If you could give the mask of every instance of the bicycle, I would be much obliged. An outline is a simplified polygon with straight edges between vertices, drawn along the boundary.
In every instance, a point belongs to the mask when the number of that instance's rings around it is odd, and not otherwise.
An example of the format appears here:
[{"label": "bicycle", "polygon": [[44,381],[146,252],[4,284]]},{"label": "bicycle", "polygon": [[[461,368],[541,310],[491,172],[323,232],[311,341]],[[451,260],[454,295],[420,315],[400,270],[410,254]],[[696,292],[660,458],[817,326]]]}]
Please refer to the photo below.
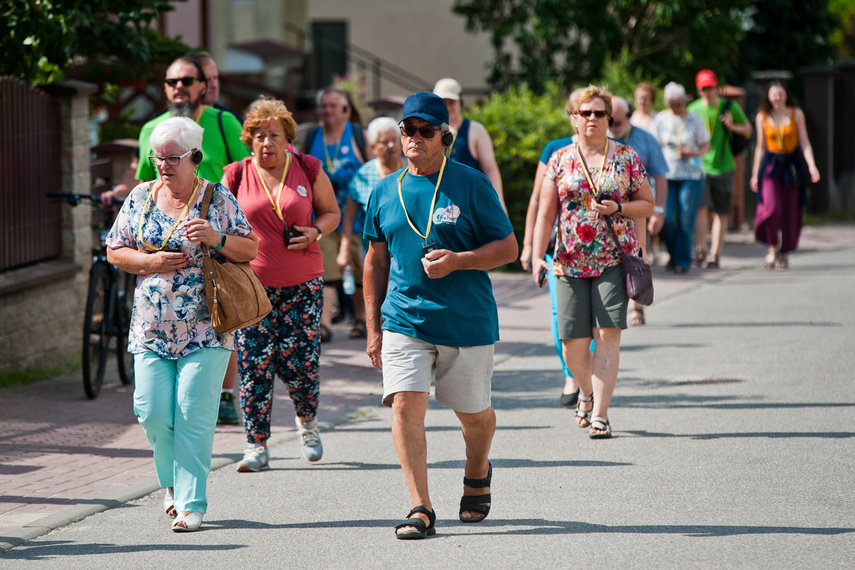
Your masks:
[{"label": "bicycle", "polygon": [[[114,210],[105,208],[105,218],[99,233],[99,246],[92,251],[93,258],[90,273],[83,328],[82,362],[84,391],[89,399],[97,398],[103,383],[108,353],[111,349],[111,342],[114,338],[118,372],[122,384],[131,384],[134,379],[133,356],[127,352],[127,346],[136,277],[121,270],[108,262],[106,256],[107,250],[105,239],[112,226],[115,215]],[[47,196],[75,207],[87,200],[95,207],[101,208],[100,196],[95,195],[55,192],[47,192]],[[114,199],[114,203],[121,204],[121,199]]]}]

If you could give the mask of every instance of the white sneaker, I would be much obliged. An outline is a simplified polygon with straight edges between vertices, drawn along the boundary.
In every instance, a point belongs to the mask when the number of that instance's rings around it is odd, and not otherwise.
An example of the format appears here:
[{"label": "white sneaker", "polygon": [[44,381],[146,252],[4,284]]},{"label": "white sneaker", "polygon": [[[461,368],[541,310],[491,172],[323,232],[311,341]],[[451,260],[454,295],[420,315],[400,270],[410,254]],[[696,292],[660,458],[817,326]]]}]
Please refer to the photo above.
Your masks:
[{"label": "white sneaker", "polygon": [[323,455],[323,448],[319,433],[317,418],[305,424],[301,424],[299,418],[296,418],[296,423],[302,442],[302,452],[305,459],[311,462],[315,462],[321,459]]},{"label": "white sneaker", "polygon": [[249,448],[244,451],[244,456],[237,468],[237,472],[256,472],[260,470],[269,468],[269,449],[258,444],[253,447]]}]

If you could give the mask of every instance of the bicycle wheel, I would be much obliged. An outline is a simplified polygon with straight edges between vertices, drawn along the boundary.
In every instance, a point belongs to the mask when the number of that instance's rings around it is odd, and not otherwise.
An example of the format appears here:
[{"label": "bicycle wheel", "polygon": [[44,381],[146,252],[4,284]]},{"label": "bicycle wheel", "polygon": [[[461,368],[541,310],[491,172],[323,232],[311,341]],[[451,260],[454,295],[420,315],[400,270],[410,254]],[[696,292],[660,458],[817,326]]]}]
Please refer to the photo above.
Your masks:
[{"label": "bicycle wheel", "polygon": [[123,384],[131,384],[134,380],[134,355],[127,351],[130,322],[133,309],[135,282],[136,276],[122,271],[117,271],[117,297],[115,305],[115,311],[117,327],[117,360],[120,379]]},{"label": "bicycle wheel", "polygon": [[108,318],[106,313],[109,290],[109,268],[105,264],[96,262],[92,267],[83,328],[83,383],[85,392],[88,398],[92,399],[98,396],[103,382],[109,341],[109,327]]}]

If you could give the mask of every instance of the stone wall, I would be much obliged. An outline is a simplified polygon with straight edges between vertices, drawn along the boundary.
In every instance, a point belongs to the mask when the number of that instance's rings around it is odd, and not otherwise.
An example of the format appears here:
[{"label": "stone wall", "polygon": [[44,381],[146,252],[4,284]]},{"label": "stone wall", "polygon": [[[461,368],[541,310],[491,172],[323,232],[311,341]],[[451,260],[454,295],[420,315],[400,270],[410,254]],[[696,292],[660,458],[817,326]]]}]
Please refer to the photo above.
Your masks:
[{"label": "stone wall", "polygon": [[[61,258],[1,273],[0,278],[0,375],[31,368],[51,368],[80,360],[82,327],[93,241],[90,223],[92,208],[63,206],[62,230],[63,248]],[[59,103],[61,131],[61,165],[46,165],[62,168],[62,191],[90,194],[90,156],[88,127],[89,95],[95,91],[94,85],[77,81],[66,81],[43,88]]]}]

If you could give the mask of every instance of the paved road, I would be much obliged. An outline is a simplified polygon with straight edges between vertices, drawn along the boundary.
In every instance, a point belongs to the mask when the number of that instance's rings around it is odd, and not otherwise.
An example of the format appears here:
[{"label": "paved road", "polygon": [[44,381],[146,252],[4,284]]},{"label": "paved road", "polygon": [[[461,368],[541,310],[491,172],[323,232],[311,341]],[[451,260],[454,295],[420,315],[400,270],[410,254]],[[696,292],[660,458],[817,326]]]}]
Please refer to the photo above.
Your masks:
[{"label": "paved road", "polygon": [[[501,306],[502,336],[494,379],[494,402],[500,423],[493,450],[495,507],[485,524],[465,525],[456,521],[462,473],[462,441],[452,413],[433,403],[427,419],[432,496],[439,519],[437,538],[413,544],[394,540],[391,527],[408,509],[408,496],[389,435],[390,411],[376,407],[377,379],[354,342],[338,341],[325,350],[327,418],[324,461],[311,466],[299,457],[286,401],[277,400],[280,430],[270,472],[238,475],[232,466],[214,471],[210,478],[210,509],[201,533],[174,535],[161,514],[147,447],[131,417],[128,391],[114,386],[93,402],[82,401],[76,377],[0,391],[0,506],[18,505],[0,513],[0,539],[8,547],[32,539],[0,555],[0,568],[103,567],[143,568],[193,564],[390,568],[434,559],[445,564],[526,567],[586,565],[629,567],[850,567],[855,551],[855,508],[852,487],[855,390],[851,380],[855,357],[855,311],[848,299],[855,283],[855,227],[809,228],[787,274],[760,268],[762,249],[740,234],[732,235],[722,269],[675,277],[656,268],[657,303],[648,310],[648,326],[628,330],[623,336],[619,382],[611,411],[614,439],[594,442],[572,423],[572,413],[556,405],[561,377],[546,329],[546,296],[518,276],[497,275],[493,280]],[[218,462],[232,462],[243,443],[239,428],[218,432]],[[55,509],[19,525],[40,505]],[[105,507],[114,507],[69,525],[78,516]]]}]

